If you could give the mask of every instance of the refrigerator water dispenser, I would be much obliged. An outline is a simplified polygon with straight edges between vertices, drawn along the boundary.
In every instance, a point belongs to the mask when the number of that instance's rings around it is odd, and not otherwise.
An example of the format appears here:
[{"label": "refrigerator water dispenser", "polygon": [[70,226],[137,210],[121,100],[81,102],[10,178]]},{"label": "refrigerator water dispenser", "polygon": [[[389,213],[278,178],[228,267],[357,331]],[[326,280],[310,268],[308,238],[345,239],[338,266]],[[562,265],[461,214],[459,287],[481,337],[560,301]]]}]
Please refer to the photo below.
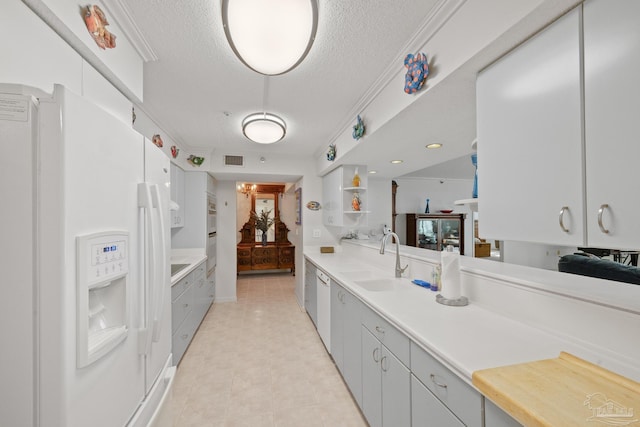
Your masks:
[{"label": "refrigerator water dispenser", "polygon": [[126,338],[128,333],[128,317],[127,286],[129,267],[129,234],[125,231],[109,231],[77,236],[77,340],[77,367],[81,368],[89,365],[108,353]]}]

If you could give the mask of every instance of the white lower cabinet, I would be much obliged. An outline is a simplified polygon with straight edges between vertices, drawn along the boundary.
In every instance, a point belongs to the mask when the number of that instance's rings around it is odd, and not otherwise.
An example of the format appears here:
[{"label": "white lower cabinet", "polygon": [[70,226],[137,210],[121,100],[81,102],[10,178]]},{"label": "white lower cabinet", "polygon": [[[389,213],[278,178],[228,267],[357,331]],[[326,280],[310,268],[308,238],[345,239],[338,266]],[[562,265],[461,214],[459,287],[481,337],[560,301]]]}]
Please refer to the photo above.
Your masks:
[{"label": "white lower cabinet", "polygon": [[361,365],[362,361],[361,332],[361,323],[362,303],[356,297],[332,280],[331,285],[331,355],[335,362],[357,403],[362,406],[362,372]]},{"label": "white lower cabinet", "polygon": [[214,284],[205,279],[205,263],[204,261],[195,268],[195,269],[173,286],[171,290],[172,302],[172,347],[173,361],[176,366],[179,363],[199,326],[211,305],[214,297]]},{"label": "white lower cabinet", "polygon": [[[340,284],[331,279],[331,346],[330,351],[334,361],[366,419],[370,427],[460,427],[517,427],[517,423],[489,401],[484,399],[480,393],[415,343],[406,335]],[[483,405],[488,404],[485,421]]]},{"label": "white lower cabinet", "polygon": [[485,397],[484,399],[484,407],[485,423],[485,427],[521,427],[522,425],[515,420]]},{"label": "white lower cabinet", "polygon": [[422,382],[434,396],[448,408],[465,425],[469,427],[483,427],[482,406],[482,395],[434,358],[434,357],[412,342],[411,347],[411,370],[414,376]]},{"label": "white lower cabinet", "polygon": [[464,427],[464,424],[439,400],[413,375],[411,375],[411,417],[413,426],[426,427]]},{"label": "white lower cabinet", "polygon": [[196,269],[192,272],[194,284],[193,283],[194,291],[194,312],[193,314],[196,322],[199,325],[206,314],[211,303],[209,296],[209,287],[204,274],[205,266],[205,262],[196,267]]},{"label": "white lower cabinet", "polygon": [[330,352],[335,364],[341,373],[343,377],[345,377],[344,366],[344,323],[345,307],[343,302],[345,293],[344,289],[334,281],[331,281],[331,302],[330,306],[331,312],[331,317],[330,321],[331,325],[331,345]]},{"label": "white lower cabinet", "polygon": [[411,426],[411,403],[410,372],[408,368],[363,325],[361,329],[362,333],[362,378],[363,394],[361,407],[364,414],[371,427],[396,427]]},{"label": "white lower cabinet", "polygon": [[317,303],[316,266],[307,260],[305,262],[305,272],[304,295],[304,305],[306,310],[314,325],[317,326]]}]

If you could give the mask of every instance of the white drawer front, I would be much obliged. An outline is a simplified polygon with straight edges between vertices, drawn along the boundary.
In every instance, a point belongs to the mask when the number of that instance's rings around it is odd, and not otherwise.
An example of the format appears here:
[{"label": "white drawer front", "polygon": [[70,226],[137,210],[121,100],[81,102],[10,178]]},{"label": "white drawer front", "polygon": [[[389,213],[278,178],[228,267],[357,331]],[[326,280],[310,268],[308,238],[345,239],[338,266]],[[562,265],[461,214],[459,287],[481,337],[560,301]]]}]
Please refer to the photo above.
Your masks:
[{"label": "white drawer front", "polygon": [[418,379],[468,427],[482,427],[482,398],[479,393],[429,354],[412,342],[411,347],[411,371]]},{"label": "white drawer front", "polygon": [[369,308],[363,310],[362,322],[365,327],[382,343],[404,364],[408,367],[410,364],[410,342],[409,338]]},{"label": "white drawer front", "polygon": [[172,301],[175,301],[191,284],[193,275],[190,273],[174,285],[173,285],[171,289]]},{"label": "white drawer front", "polygon": [[184,320],[193,308],[194,302],[194,297],[193,286],[190,285],[176,300],[172,302],[172,333],[175,333],[179,327],[180,327]]}]

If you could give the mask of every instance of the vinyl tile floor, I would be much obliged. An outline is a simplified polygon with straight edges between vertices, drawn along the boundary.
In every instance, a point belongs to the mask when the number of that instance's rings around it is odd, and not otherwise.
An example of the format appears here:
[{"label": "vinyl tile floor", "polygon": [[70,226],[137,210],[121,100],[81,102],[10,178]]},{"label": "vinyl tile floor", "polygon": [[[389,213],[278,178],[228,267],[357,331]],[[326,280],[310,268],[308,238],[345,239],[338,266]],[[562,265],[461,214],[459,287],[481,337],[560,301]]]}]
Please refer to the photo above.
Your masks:
[{"label": "vinyl tile floor", "polygon": [[237,281],[237,302],[215,303],[208,312],[177,370],[174,392],[174,427],[252,426],[297,427],[358,427],[367,425],[305,311],[297,304],[294,292],[296,279],[289,274],[264,274],[239,277]]}]

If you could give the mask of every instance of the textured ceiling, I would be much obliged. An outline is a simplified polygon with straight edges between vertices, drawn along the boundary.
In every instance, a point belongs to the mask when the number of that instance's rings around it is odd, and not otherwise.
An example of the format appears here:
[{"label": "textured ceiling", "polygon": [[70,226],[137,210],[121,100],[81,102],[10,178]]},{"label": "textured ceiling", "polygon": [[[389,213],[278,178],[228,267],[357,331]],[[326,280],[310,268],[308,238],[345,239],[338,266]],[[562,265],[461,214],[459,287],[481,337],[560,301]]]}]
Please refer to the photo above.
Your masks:
[{"label": "textured ceiling", "polygon": [[[266,78],[248,69],[235,57],[225,38],[222,26],[220,0],[161,1],[157,0],[128,0],[127,4],[136,22],[160,60],[145,64],[144,109],[174,138],[182,144],[195,149],[218,149],[228,147],[240,152],[259,150],[264,152],[312,155],[340,131],[364,95],[398,55],[438,0],[405,0],[401,2],[380,0],[319,1],[319,23],[315,42],[308,56],[302,64],[287,74]],[[286,119],[288,130],[285,140],[267,147],[251,143],[242,135],[240,123],[246,115],[262,110],[265,83],[267,87],[266,109]]]},{"label": "textured ceiling", "polygon": [[[143,109],[184,148],[224,154],[256,153],[319,156],[334,139],[350,125],[369,100],[370,94],[391,71],[397,73],[401,60],[431,17],[451,0],[318,0],[319,20],[315,44],[302,64],[284,75],[265,78],[244,66],[234,55],[226,40],[222,26],[220,0],[124,0],[139,27],[159,59],[145,64]],[[513,24],[510,28],[429,90],[429,96],[422,96],[366,138],[366,144],[359,144],[338,160],[343,163],[365,164],[378,171],[378,177],[425,176],[443,175],[444,171],[433,167],[457,158],[464,178],[474,171],[467,157],[471,152],[470,144],[475,138],[475,77],[479,71],[573,6],[581,0],[483,0],[479,4],[469,0],[461,0],[457,3],[474,8],[485,6],[479,15],[488,14]],[[288,126],[287,136],[280,142],[266,146],[248,141],[241,132],[241,121],[246,115],[263,110],[265,87],[267,87],[266,110],[284,118]],[[490,30],[482,16],[475,15],[449,37],[464,40]],[[425,150],[425,143],[435,141],[446,144],[442,150]],[[402,156],[404,164],[390,165],[391,156]],[[518,22],[509,12],[528,11]],[[452,175],[455,163],[449,163]]]}]

